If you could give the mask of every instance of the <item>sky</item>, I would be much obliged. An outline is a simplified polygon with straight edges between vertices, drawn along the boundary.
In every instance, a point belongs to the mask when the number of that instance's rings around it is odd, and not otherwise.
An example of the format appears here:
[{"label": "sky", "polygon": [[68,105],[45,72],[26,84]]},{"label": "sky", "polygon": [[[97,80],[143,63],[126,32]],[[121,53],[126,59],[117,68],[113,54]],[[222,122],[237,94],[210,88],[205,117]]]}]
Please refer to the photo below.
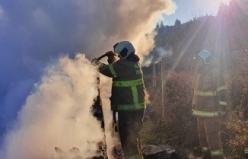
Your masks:
[{"label": "sky", "polygon": [[177,6],[177,8],[174,14],[168,15],[164,14],[163,17],[163,21],[164,25],[168,25],[170,26],[175,24],[175,20],[177,19],[181,21],[181,23],[184,23],[196,17],[203,16],[207,15],[206,14],[215,16],[217,14],[219,6],[222,3],[228,4],[229,2],[229,0],[174,0]]},{"label": "sky", "polygon": [[[85,158],[95,155],[96,151],[96,143],[103,138],[103,133],[99,122],[92,116],[91,107],[97,94],[97,88],[101,87],[101,92],[105,92],[103,96],[105,112],[106,125],[110,126],[111,116],[109,103],[110,79],[101,78],[100,86],[95,83],[98,75],[90,62],[92,58],[97,57],[113,49],[113,45],[120,41],[125,40],[131,41],[135,47],[142,60],[143,55],[147,55],[154,46],[154,22],[158,21],[161,14],[172,14],[175,10],[175,3],[171,0],[144,0],[140,1],[126,0],[75,0],[71,1],[65,0],[14,0],[0,0],[0,159],[39,159],[48,158],[54,151],[55,145],[66,151],[73,147],[78,147]],[[109,135],[108,146],[114,138]],[[105,132],[106,137],[110,134],[110,130]]]},{"label": "sky", "polygon": [[[90,109],[97,92],[96,78],[98,75],[89,62],[92,58],[97,57],[110,50],[116,42],[124,40],[132,41],[137,53],[141,58],[152,50],[154,46],[154,28],[156,23],[162,19],[173,26],[176,19],[185,22],[195,16],[216,13],[220,0],[190,0],[186,2],[182,0],[144,0],[140,1],[126,0],[76,0],[72,1],[64,0],[14,0],[0,0],[0,159],[34,159],[44,158],[50,155],[54,145],[58,145],[66,149],[76,145],[84,150],[88,148],[95,151],[94,143],[103,135],[99,126],[90,113]],[[106,90],[105,97],[109,96],[109,81],[104,79],[101,83],[101,89]],[[86,129],[98,135],[92,136],[88,133],[80,133]],[[84,141],[85,145],[76,141]],[[109,104],[108,100],[103,103]],[[90,126],[87,121],[92,122]],[[88,156],[92,155],[90,150]],[[167,15],[162,18],[161,15]]]}]

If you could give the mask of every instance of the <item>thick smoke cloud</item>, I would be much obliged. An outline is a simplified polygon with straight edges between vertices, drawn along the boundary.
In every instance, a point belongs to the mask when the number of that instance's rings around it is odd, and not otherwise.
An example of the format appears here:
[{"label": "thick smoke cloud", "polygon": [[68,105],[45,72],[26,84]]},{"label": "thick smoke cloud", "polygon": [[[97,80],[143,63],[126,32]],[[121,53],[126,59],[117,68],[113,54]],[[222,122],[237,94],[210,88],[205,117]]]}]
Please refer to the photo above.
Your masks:
[{"label": "thick smoke cloud", "polygon": [[[92,145],[87,141],[96,141],[103,138],[99,124],[96,120],[90,113],[90,108],[89,106],[93,104],[93,100],[97,94],[96,70],[91,65],[82,55],[78,55],[75,60],[70,60],[68,57],[64,57],[59,60],[58,64],[48,67],[46,73],[40,83],[36,84],[35,92],[27,98],[25,105],[18,115],[18,121],[17,119],[15,130],[8,134],[6,142],[7,144],[7,152],[6,159],[16,158],[25,159],[48,157],[53,152],[53,147],[57,145],[65,149],[72,148],[73,145],[83,150],[88,150],[86,149]],[[85,156],[90,155],[86,152],[83,152]],[[94,131],[95,135],[90,134]],[[92,121],[89,125],[88,121]],[[94,127],[94,125],[98,125],[98,127]]]},{"label": "thick smoke cloud", "polygon": [[46,67],[55,63],[62,55],[67,54],[69,58],[74,59],[76,52],[85,53],[88,59],[99,56],[105,52],[111,50],[113,45],[120,40],[128,40],[132,42],[136,48],[138,55],[148,54],[154,45],[153,36],[156,34],[152,32],[159,15],[165,12],[169,14],[174,12],[175,6],[172,0],[141,0],[137,1],[129,0],[76,0],[72,1],[64,0],[27,0],[23,1],[19,0],[11,1],[0,0],[0,96],[0,143],[3,143],[3,136],[11,136],[8,132],[13,128],[13,124],[23,119],[17,116],[19,111],[25,111],[26,108],[25,101],[30,99],[33,95],[34,84],[41,80]]},{"label": "thick smoke cloud", "polygon": [[[37,84],[34,92],[27,99],[25,105],[19,113],[18,115],[18,119],[13,130],[6,137],[6,144],[4,158],[9,159],[17,158],[20,159],[31,159],[48,158],[53,152],[55,145],[65,150],[69,150],[73,147],[77,147],[81,150],[81,154],[85,157],[89,157],[94,155],[97,149],[95,141],[98,142],[103,139],[103,134],[99,123],[90,113],[93,100],[96,96],[98,92],[97,87],[96,75],[98,74],[90,63],[82,54],[77,55],[75,60],[72,60],[67,57],[60,58],[58,63],[47,68],[47,70],[41,81]],[[95,135],[91,135],[93,131]]]}]

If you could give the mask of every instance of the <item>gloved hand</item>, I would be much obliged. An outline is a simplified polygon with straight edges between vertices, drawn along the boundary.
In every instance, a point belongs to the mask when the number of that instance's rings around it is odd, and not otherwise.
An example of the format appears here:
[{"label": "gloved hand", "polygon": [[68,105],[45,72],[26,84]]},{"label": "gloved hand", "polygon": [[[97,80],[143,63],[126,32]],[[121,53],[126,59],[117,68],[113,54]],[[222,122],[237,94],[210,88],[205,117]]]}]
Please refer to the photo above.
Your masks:
[{"label": "gloved hand", "polygon": [[114,57],[115,55],[116,54],[112,51],[109,51],[104,54],[107,56],[108,56],[108,58]]},{"label": "gloved hand", "polygon": [[94,66],[100,65],[98,64],[100,63],[99,60],[97,58],[95,58],[91,60],[91,64]]},{"label": "gloved hand", "polygon": [[114,63],[116,59],[115,60],[115,55],[116,55],[113,51],[109,51],[106,53],[105,54],[108,58],[108,62],[109,64]]}]

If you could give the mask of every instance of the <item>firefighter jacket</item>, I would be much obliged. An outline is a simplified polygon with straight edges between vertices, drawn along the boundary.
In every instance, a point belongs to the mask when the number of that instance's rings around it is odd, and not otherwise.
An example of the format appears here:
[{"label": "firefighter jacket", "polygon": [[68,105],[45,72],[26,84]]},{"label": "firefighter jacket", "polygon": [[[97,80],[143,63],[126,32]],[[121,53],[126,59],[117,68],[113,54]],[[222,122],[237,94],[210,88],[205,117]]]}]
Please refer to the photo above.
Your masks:
[{"label": "firefighter jacket", "polygon": [[112,78],[112,94],[110,98],[111,104],[111,110],[116,111],[130,111],[144,109],[145,107],[145,99],[144,86],[143,75],[140,64],[139,63],[135,61],[131,61],[127,59],[121,59],[113,63],[108,64],[108,65],[101,63],[100,62],[99,68],[99,72],[104,75]]},{"label": "firefighter jacket", "polygon": [[197,72],[195,79],[194,87],[193,108],[193,115],[199,117],[216,117],[221,116],[222,112],[226,112],[225,111],[227,104],[228,96],[227,87],[222,76],[221,75],[219,71],[214,68],[210,65],[205,65],[202,69]]}]

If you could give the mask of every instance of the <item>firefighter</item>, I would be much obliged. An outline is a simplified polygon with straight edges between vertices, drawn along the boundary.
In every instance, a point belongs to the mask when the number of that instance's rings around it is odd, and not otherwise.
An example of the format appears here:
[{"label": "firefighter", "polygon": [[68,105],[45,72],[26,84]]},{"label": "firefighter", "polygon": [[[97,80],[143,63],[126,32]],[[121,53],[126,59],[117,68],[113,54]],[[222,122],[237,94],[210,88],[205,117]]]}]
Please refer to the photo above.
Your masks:
[{"label": "firefighter", "polygon": [[[106,53],[108,57],[108,65],[102,63],[96,58],[91,61],[93,65],[97,66],[100,73],[111,78],[112,78],[112,94],[110,98],[111,104],[111,109],[114,113],[117,112],[118,116],[118,129],[121,143],[125,158],[126,159],[142,159],[141,153],[139,148],[139,144],[137,140],[143,123],[144,111],[146,103],[145,102],[145,93],[144,86],[143,75],[139,61],[139,57],[135,54],[135,50],[133,46],[130,42],[126,41],[121,41],[113,46],[114,52],[110,51]],[[117,54],[120,59],[116,61],[115,55]],[[114,122],[116,120],[114,114]]]},{"label": "firefighter", "polygon": [[222,76],[219,71],[214,68],[211,64],[213,60],[212,55],[209,51],[205,50],[201,50],[195,54],[194,58],[197,62],[196,76],[195,77],[194,88],[193,107],[192,111],[193,115],[197,117],[198,132],[199,140],[203,156],[198,159],[224,159],[222,146],[221,142],[221,138],[219,133],[220,129],[220,119],[225,116],[228,96],[227,87]]}]

